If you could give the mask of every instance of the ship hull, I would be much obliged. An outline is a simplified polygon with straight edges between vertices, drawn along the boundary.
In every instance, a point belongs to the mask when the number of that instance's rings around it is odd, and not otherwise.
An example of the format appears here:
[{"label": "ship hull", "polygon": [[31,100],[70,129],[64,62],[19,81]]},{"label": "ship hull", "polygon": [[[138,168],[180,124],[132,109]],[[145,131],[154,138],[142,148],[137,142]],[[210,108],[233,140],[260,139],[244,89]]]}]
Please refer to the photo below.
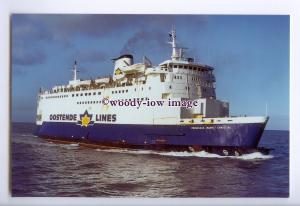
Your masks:
[{"label": "ship hull", "polygon": [[36,135],[48,139],[55,141],[78,142],[88,145],[99,145],[115,147],[142,149],[169,150],[200,150],[203,148],[247,148],[245,149],[257,148],[259,142],[267,122],[261,123],[225,124],[200,124],[178,125],[144,125],[122,124],[102,124],[96,123],[93,125],[87,127],[78,125],[76,123],[54,122],[43,122],[42,125],[37,125]]}]

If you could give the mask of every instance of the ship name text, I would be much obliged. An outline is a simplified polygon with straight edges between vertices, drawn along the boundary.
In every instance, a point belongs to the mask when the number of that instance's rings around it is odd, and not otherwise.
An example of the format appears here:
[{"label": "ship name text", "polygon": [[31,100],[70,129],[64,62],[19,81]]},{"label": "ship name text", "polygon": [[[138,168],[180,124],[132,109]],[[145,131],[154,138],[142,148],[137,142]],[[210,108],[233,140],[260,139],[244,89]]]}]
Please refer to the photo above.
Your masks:
[{"label": "ship name text", "polygon": [[[50,114],[49,116],[49,120],[55,120],[72,121],[77,121],[78,118],[76,117],[80,117],[76,114]],[[117,118],[117,115],[115,114],[96,114],[95,117],[95,121],[102,122],[116,122]]]}]

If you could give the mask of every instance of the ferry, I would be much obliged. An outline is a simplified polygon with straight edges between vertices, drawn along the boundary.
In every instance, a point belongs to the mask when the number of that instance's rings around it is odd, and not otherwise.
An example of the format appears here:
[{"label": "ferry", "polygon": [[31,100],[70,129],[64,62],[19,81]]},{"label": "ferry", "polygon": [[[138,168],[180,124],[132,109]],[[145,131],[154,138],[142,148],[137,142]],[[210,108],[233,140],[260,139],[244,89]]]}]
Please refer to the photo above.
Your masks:
[{"label": "ferry", "polygon": [[213,67],[196,61],[190,57],[185,57],[186,48],[178,47],[176,32],[173,27],[169,35],[169,43],[172,51],[171,58],[157,65],[153,65],[151,61],[146,57],[139,63],[135,63],[132,54],[125,54],[113,59],[114,70],[112,75],[98,78],[83,80],[78,78],[78,66],[76,60],[72,68],[73,77],[66,85],[57,85],[48,90],[40,89],[37,99],[36,130],[36,135],[50,141],[65,143],[77,143],[83,146],[99,148],[120,148],[171,151],[185,151],[192,152],[203,151],[215,153],[226,156],[231,155],[237,156],[257,151],[267,154],[270,149],[258,146],[265,127],[268,121],[269,116],[234,116],[230,115],[228,102],[217,99],[216,94],[216,81]]}]

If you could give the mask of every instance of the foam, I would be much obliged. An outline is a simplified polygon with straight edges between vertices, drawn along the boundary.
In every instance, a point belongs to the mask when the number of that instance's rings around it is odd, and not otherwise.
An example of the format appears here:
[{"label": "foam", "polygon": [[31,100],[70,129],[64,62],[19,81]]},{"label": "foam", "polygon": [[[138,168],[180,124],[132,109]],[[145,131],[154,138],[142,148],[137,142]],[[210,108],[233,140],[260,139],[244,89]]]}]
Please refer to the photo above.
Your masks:
[{"label": "foam", "polygon": [[96,151],[107,152],[117,153],[136,154],[145,154],[143,155],[152,154],[164,156],[179,157],[183,158],[188,157],[211,158],[228,158],[232,159],[249,160],[259,160],[270,159],[274,157],[271,155],[265,155],[259,152],[254,152],[249,154],[245,154],[240,156],[222,156],[217,154],[209,153],[204,151],[196,152],[189,152],[185,151],[181,152],[172,152],[174,151],[168,152],[159,152],[151,150],[137,150],[117,149],[96,149]]}]

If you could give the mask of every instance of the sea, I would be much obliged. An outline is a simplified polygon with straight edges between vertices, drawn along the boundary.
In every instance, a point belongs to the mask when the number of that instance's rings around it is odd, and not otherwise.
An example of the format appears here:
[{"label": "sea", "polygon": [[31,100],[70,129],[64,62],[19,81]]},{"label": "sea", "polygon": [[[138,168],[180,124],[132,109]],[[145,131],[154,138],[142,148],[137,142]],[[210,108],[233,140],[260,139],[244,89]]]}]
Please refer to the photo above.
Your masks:
[{"label": "sea", "polygon": [[289,197],[289,131],[268,130],[264,132],[259,146],[275,149],[267,156],[257,152],[237,157],[225,157],[204,152],[162,152],[142,150],[110,149],[102,150],[82,147],[77,144],[59,144],[50,142],[33,135],[36,125],[29,123],[12,123],[11,139],[11,193],[13,197],[156,197],[281,197]]}]

